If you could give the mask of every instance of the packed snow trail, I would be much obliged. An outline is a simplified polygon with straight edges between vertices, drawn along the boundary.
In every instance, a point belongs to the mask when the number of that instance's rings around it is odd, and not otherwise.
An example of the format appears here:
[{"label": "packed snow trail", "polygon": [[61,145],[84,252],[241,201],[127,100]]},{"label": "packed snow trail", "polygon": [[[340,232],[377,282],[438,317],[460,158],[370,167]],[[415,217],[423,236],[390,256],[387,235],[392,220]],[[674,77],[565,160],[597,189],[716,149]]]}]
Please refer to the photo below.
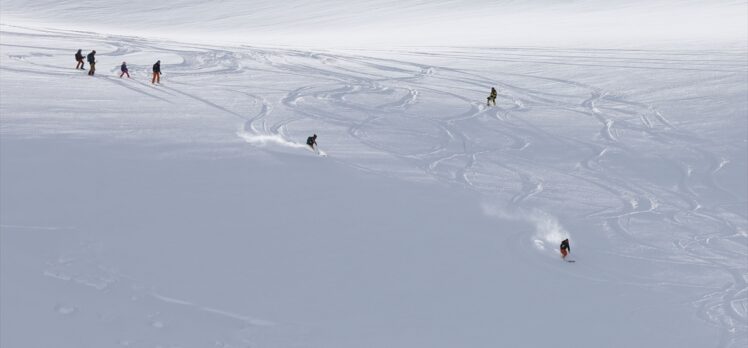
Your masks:
[{"label": "packed snow trail", "polygon": [[[304,139],[315,132],[334,162],[366,173],[413,183],[432,183],[480,194],[485,215],[528,223],[535,228],[534,234],[506,236],[515,261],[589,282],[692,295],[683,305],[716,331],[713,347],[741,347],[748,344],[748,207],[746,128],[748,72],[745,49],[715,51],[550,49],[546,48],[445,48],[402,50],[314,51],[247,47],[218,47],[56,30],[3,26],[2,57],[1,135],[24,138],[65,136],[118,142],[130,140],[154,145],[173,155],[232,156],[245,151],[260,151],[281,158],[307,156]],[[45,276],[99,289],[111,288],[153,301],[168,302],[196,316],[215,315],[236,319],[243,327],[238,343],[275,321],[259,319],[149,290],[141,281],[100,267],[92,257],[51,263],[44,271]],[[75,49],[97,49],[99,62],[94,79],[73,69]],[[559,240],[571,237],[576,268],[559,270],[557,261]],[[162,60],[162,86],[149,85],[149,67],[156,59]],[[497,107],[487,107],[484,102],[492,85],[498,89]],[[51,89],[29,94],[29,83],[51,81]],[[120,62],[127,61],[133,79],[116,77]],[[65,88],[71,100],[54,96],[54,88]],[[60,307],[61,313],[76,310]]]}]

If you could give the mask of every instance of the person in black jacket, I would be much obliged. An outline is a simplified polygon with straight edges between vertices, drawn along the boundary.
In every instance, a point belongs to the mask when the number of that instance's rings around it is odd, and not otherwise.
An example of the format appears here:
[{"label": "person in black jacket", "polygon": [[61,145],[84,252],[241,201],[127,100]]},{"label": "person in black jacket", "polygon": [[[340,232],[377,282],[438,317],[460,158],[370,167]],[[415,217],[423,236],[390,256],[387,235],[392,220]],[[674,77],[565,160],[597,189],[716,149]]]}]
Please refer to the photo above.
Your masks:
[{"label": "person in black jacket", "polygon": [[95,57],[96,52],[97,51],[93,50],[87,55],[87,60],[90,66],[90,68],[88,74],[90,76],[94,76],[95,70],[95,62],[96,64]]},{"label": "person in black jacket", "polygon": [[84,60],[83,62],[84,57],[80,48],[76,53],[75,56],[75,58],[77,62],[76,69],[79,69],[84,70]]},{"label": "person in black jacket", "polygon": [[160,77],[161,73],[160,64],[160,60],[158,60],[153,66],[153,73],[152,84],[159,83],[160,85]]},{"label": "person in black jacket", "polygon": [[560,251],[562,255],[562,259],[565,259],[568,254],[570,253],[570,248],[569,241],[570,240],[566,239],[562,241],[560,245]]},{"label": "person in black jacket", "polygon": [[120,78],[124,77],[123,76],[123,75],[127,75],[129,79],[130,77],[128,68],[125,61],[124,63],[124,60],[121,66],[121,73]]},{"label": "person in black jacket", "polygon": [[317,135],[315,134],[312,136],[308,137],[307,142],[306,142],[308,146],[310,146],[314,151],[314,146],[317,145],[316,141]]},{"label": "person in black jacket", "polygon": [[491,91],[489,97],[487,97],[487,106],[489,106],[492,101],[494,106],[496,105],[497,90],[493,87],[491,89]]}]

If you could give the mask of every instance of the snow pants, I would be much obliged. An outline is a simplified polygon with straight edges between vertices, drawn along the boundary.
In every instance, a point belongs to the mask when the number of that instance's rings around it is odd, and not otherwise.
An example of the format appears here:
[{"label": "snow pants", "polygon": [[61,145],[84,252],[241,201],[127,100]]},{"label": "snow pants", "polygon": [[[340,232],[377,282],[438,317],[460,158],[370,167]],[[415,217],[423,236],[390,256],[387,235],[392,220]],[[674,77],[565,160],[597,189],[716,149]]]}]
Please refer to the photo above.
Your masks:
[{"label": "snow pants", "polygon": [[160,83],[160,73],[158,72],[154,72],[153,74],[152,83]]}]

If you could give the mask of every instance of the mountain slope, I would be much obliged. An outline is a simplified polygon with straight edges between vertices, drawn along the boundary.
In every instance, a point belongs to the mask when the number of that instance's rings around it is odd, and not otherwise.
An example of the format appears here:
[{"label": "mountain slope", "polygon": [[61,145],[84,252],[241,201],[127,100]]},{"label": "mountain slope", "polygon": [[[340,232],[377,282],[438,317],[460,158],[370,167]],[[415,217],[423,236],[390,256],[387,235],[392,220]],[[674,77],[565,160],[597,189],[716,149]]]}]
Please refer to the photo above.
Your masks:
[{"label": "mountain slope", "polygon": [[[319,50],[221,46],[3,25],[0,78],[1,304],[1,346],[114,347],[292,347],[449,347],[542,346],[563,343],[577,347],[686,346],[742,347],[748,341],[746,276],[747,200],[746,98],[748,75],[745,50],[622,50],[534,48],[482,48]],[[98,50],[97,76],[73,69],[76,48]],[[556,247],[563,237],[571,237],[573,264],[560,261]],[[148,73],[156,59],[162,60],[163,84],[151,86]],[[327,157],[318,157],[301,144],[313,132]],[[496,107],[483,104],[492,85],[500,91]],[[133,79],[117,77],[120,62],[128,61]]]}]

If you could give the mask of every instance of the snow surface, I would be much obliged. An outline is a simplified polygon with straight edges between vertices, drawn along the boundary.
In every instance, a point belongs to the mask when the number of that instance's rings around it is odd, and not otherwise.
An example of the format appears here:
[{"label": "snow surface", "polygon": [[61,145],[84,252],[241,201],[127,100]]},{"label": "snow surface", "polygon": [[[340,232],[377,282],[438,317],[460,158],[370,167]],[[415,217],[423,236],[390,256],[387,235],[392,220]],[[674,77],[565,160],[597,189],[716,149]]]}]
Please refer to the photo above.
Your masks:
[{"label": "snow surface", "polygon": [[[299,31],[358,23],[368,16],[406,22],[456,10],[460,2],[398,2],[401,10],[374,11],[382,2],[350,2],[349,13],[310,2],[290,2],[288,15],[263,0],[246,9],[229,0],[222,6],[190,1],[167,2],[161,9],[137,0],[118,8],[107,2],[4,1],[0,39],[0,347],[14,347],[746,347],[748,338],[748,51],[739,34],[706,44],[698,40],[670,48],[598,48],[450,45],[423,47],[300,48],[280,39],[273,47],[168,39],[170,33],[190,34],[186,27],[199,13],[207,22],[193,27],[217,35],[247,18],[266,20],[237,29],[265,28],[282,39],[284,24],[299,21]],[[688,2],[656,2],[650,9],[674,7],[746,10],[745,2]],[[97,76],[73,69],[76,49],[98,50]],[[643,12],[636,2],[615,2],[603,14]],[[148,72],[156,59],[162,60],[163,84],[151,86]],[[561,262],[556,246],[570,237],[574,263]],[[83,16],[111,31],[70,30]],[[591,1],[571,1],[560,7],[566,10],[590,11]],[[306,148],[304,140],[316,132],[322,157]],[[498,89],[497,107],[484,105],[490,86]],[[132,28],[159,17],[148,36]],[[133,79],[118,78],[121,61],[127,61]],[[748,11],[724,21],[745,27]],[[531,5],[506,1],[518,11]],[[261,14],[277,13],[277,21]]]},{"label": "snow surface", "polygon": [[313,46],[327,48],[332,45],[353,46],[390,44],[413,45],[449,45],[493,47],[500,45],[582,45],[595,48],[625,45],[660,45],[673,42],[712,46],[717,42],[745,43],[748,38],[746,0],[537,0],[529,1],[507,0],[317,0],[313,1],[295,0],[232,0],[210,1],[186,0],[129,0],[125,2],[105,0],[1,0],[3,22],[115,34],[165,38],[187,42],[220,43],[247,43],[269,45]]}]

